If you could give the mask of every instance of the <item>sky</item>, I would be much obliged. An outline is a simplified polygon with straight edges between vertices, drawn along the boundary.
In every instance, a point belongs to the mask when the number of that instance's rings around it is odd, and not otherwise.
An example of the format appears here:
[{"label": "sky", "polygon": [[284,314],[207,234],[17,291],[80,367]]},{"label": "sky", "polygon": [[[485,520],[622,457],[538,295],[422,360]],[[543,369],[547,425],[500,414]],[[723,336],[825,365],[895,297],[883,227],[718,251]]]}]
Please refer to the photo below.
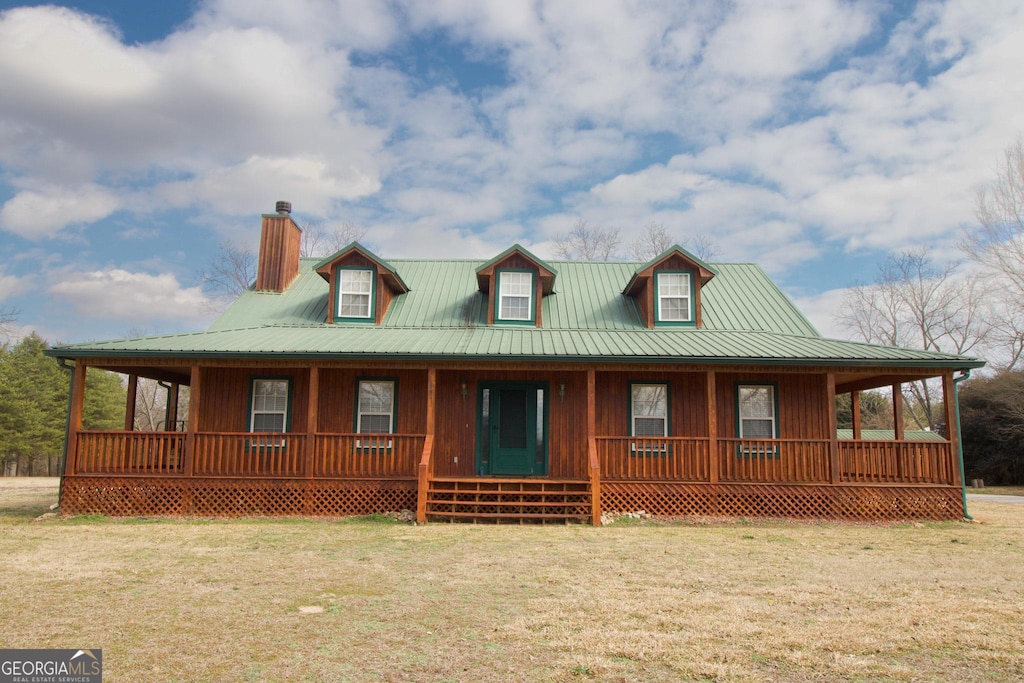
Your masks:
[{"label": "sky", "polygon": [[759,1],[467,0],[249,0],[73,1],[37,5],[0,1],[0,310],[17,310],[16,336],[34,330],[52,342],[73,342],[204,329],[215,315],[197,277],[225,241],[256,247],[262,215],[288,199],[298,222],[354,223],[368,230],[365,241],[384,258],[491,258],[518,241],[543,259],[576,221],[620,230],[626,243],[648,224],[661,224],[680,244],[706,234],[718,248],[717,261],[759,263],[826,336],[845,336],[833,319],[846,287],[872,280],[887,254],[928,245],[938,260],[957,258],[957,235],[972,219],[975,192],[993,177],[1003,151],[1024,132],[1024,7],[1018,0],[922,2]]}]

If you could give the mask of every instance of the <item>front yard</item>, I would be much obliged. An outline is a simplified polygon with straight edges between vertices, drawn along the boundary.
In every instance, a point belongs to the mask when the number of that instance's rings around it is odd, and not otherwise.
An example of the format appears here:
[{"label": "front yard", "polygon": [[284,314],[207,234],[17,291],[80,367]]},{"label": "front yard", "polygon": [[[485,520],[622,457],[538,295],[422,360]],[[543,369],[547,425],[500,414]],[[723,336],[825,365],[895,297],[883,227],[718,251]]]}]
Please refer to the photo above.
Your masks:
[{"label": "front yard", "polygon": [[600,528],[442,525],[412,526],[384,520],[177,520],[80,518],[35,520],[55,498],[55,481],[0,480],[0,643],[4,647],[102,648],[105,672],[110,681],[652,681],[675,680],[1020,680],[1024,675],[1024,506],[972,501],[971,512],[979,523],[871,524],[724,521],[665,524],[633,521]]}]

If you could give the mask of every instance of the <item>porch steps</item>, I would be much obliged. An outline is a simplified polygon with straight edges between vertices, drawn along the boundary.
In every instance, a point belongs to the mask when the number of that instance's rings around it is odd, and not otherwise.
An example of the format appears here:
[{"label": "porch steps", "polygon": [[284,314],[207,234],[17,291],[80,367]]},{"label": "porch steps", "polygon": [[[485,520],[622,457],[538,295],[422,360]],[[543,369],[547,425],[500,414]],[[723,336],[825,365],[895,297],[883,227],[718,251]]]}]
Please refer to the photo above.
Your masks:
[{"label": "porch steps", "polygon": [[429,483],[426,510],[427,520],[434,521],[508,524],[548,524],[585,523],[590,520],[592,497],[589,482],[582,480],[568,480],[540,478],[496,478],[435,478]]}]

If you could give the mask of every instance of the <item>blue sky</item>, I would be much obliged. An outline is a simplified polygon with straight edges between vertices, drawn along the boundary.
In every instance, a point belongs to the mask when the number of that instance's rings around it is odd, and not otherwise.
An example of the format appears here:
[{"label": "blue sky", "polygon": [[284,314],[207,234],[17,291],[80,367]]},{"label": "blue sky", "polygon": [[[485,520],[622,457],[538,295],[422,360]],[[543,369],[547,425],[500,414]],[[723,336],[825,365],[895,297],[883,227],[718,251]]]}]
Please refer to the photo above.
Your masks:
[{"label": "blue sky", "polygon": [[544,257],[577,220],[620,229],[626,242],[651,222],[662,224],[680,242],[705,233],[719,246],[718,260],[759,262],[827,335],[841,334],[831,318],[847,286],[871,279],[890,251],[929,245],[938,258],[955,258],[958,230],[970,221],[975,190],[991,178],[1003,150],[1024,131],[1024,13],[1019,2],[594,2],[248,0],[125,2],[0,3],[0,309],[17,308],[19,329],[67,342],[205,328],[213,316],[196,277],[224,240],[256,246],[260,218],[279,198],[292,201],[297,219],[359,223],[383,257],[491,257],[517,241]]}]

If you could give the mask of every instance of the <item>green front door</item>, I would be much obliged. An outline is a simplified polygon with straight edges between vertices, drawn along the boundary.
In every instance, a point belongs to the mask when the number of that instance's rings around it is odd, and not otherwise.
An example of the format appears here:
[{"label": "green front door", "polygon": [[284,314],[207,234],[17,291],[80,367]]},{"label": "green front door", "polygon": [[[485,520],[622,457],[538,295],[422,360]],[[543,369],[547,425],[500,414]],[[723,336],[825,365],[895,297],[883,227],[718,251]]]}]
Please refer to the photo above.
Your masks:
[{"label": "green front door", "polygon": [[482,446],[479,470],[482,474],[499,475],[529,475],[544,474],[546,470],[546,425],[544,399],[545,388],[540,384],[506,383],[484,384],[481,393],[481,436]]}]

